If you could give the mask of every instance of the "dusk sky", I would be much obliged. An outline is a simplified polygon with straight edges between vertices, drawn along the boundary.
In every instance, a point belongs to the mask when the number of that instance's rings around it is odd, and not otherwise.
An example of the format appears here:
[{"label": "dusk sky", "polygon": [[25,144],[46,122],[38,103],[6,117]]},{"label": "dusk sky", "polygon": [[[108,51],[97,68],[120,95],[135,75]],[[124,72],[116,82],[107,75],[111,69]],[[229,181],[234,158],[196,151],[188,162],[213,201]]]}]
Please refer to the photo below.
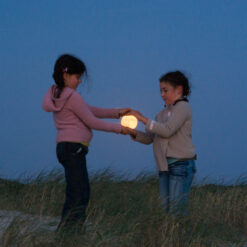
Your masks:
[{"label": "dusk sky", "polygon": [[[55,151],[56,132],[51,113],[43,112],[41,105],[44,94],[53,83],[52,74],[54,63],[59,55],[69,53],[75,55],[84,61],[88,69],[89,75],[87,86],[82,85],[77,89],[89,104],[102,107],[130,107],[141,111],[146,117],[153,118],[164,106],[159,91],[159,77],[168,71],[181,70],[189,77],[192,87],[190,100],[193,110],[193,139],[198,157],[197,164],[197,179],[233,181],[240,176],[247,176],[246,154],[247,150],[247,106],[246,99],[247,85],[246,80],[247,58],[247,1],[213,0],[177,0],[173,1],[157,0],[128,0],[120,1],[116,0],[52,1],[45,0],[35,1],[0,0],[0,115],[1,120],[0,137],[0,177],[14,178],[29,174],[37,174],[41,171],[47,171],[61,167],[56,158]],[[151,144],[148,146],[133,142],[130,137],[104,132],[95,131],[87,157],[89,173],[110,167],[115,173],[124,173],[134,176],[141,172],[156,172],[156,168]],[[143,130],[144,126],[139,122],[138,129]],[[120,120],[105,120],[116,122]]]}]

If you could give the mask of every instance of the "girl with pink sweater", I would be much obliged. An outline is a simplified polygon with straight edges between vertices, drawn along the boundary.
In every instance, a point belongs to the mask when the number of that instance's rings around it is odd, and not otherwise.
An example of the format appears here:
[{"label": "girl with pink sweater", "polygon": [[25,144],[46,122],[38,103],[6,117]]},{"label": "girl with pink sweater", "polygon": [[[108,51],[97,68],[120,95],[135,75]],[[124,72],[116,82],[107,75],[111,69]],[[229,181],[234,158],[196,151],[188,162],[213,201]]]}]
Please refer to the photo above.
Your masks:
[{"label": "girl with pink sweater", "polygon": [[89,201],[90,193],[90,188],[86,163],[86,155],[88,151],[89,144],[92,138],[92,129],[123,134],[130,134],[132,130],[128,128],[124,127],[117,123],[104,122],[101,118],[117,118],[129,112],[130,108],[114,109],[106,109],[93,106],[86,103],[82,97],[76,90],[81,81],[82,76],[87,76],[87,72],[85,64],[79,59],[70,55],[66,54],[59,57],[55,63],[53,77],[56,85],[52,86],[45,95],[42,104],[43,109],[48,112],[52,112],[55,125],[57,131],[56,144],[56,152],[58,160],[63,166],[65,171],[66,187],[66,197],[62,213],[61,221],[58,227],[58,229],[70,226],[76,223],[82,225],[86,218],[86,209]]}]

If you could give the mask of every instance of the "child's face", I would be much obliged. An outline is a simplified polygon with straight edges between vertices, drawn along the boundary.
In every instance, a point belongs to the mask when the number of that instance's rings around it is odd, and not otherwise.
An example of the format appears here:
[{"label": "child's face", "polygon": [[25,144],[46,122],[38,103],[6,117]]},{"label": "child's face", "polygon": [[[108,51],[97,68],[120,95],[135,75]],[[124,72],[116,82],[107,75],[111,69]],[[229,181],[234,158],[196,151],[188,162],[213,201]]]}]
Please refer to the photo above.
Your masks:
[{"label": "child's face", "polygon": [[172,105],[174,102],[182,97],[182,93],[183,89],[182,86],[179,86],[175,87],[168,82],[160,82],[160,91],[162,99],[164,100],[166,105]]},{"label": "child's face", "polygon": [[78,86],[81,82],[81,76],[82,78],[81,74],[72,74],[64,73],[64,80],[65,86],[66,86],[75,90],[76,90]]}]

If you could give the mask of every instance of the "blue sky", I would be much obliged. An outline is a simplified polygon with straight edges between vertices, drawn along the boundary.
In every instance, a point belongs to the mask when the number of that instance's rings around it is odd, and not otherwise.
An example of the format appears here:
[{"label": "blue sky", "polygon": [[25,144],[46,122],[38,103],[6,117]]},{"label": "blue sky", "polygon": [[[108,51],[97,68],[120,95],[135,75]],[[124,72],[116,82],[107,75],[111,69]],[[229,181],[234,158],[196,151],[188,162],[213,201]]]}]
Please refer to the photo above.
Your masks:
[{"label": "blue sky", "polygon": [[[247,121],[245,96],[247,89],[246,78],[247,56],[247,32],[246,1],[217,0],[159,1],[133,0],[79,1],[46,1],[6,1],[0,0],[0,79],[1,83],[0,98],[1,120],[0,137],[0,176],[12,178],[25,174],[33,174],[54,168],[60,168],[55,155],[55,139],[56,131],[53,124],[52,115],[42,111],[41,102],[45,92],[53,82],[51,75],[56,58],[63,53],[71,53],[81,58],[87,65],[89,72],[88,85],[78,89],[89,104],[105,107],[131,107],[138,110],[151,119],[164,107],[159,94],[159,77],[166,72],[178,69],[185,72],[192,84],[192,94],[190,100],[194,114],[193,139],[198,155],[197,165],[198,169],[197,177],[201,179],[207,177],[213,180],[221,178],[225,180],[235,179],[246,174],[247,169],[245,156],[247,135],[245,130]],[[88,156],[88,170],[93,171],[109,167],[115,171],[135,175],[142,171],[151,172],[156,171],[152,147],[132,142],[129,137],[95,131]],[[137,128],[143,130],[141,123]]]}]

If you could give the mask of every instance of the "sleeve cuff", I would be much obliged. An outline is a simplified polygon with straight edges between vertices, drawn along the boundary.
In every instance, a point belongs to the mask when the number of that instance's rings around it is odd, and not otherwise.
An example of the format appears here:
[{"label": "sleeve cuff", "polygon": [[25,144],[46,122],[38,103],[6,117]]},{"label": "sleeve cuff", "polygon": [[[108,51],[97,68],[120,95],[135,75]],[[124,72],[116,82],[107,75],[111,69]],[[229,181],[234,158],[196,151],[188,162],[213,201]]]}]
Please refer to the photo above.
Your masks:
[{"label": "sleeve cuff", "polygon": [[146,129],[145,127],[146,131],[152,132],[153,126],[154,128],[155,121],[151,119],[148,119],[148,121],[146,125]]}]

